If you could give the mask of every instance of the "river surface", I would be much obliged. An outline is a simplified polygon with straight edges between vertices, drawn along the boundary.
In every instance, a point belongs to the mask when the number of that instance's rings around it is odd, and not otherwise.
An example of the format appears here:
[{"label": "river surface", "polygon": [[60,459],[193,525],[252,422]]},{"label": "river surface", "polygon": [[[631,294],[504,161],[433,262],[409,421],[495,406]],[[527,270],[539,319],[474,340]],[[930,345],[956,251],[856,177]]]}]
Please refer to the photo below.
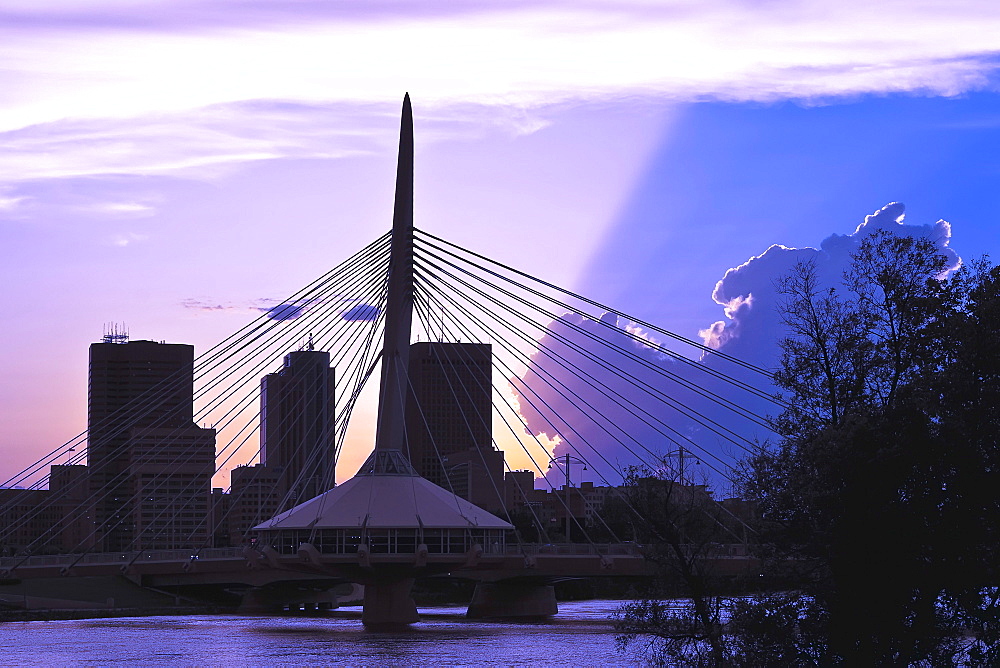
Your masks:
[{"label": "river surface", "polygon": [[517,624],[464,619],[465,607],[420,608],[422,621],[403,632],[370,632],[361,627],[360,608],[342,607],[329,617],[266,617],[215,615],[211,616],[146,617],[0,623],[0,666],[269,666],[336,665],[359,666],[634,666],[638,657],[616,650],[610,616],[620,603],[616,601],[560,602],[558,615],[545,623]]}]

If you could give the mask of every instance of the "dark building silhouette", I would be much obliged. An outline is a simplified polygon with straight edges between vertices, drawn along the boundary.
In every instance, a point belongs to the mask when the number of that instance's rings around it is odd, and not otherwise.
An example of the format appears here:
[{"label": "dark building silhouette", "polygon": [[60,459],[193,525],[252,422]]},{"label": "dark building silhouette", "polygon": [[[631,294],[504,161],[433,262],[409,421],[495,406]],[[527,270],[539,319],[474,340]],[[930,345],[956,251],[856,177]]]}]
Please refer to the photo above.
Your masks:
[{"label": "dark building silhouette", "polygon": [[284,494],[280,490],[282,469],[258,464],[254,466],[238,466],[231,471],[231,493],[229,494],[228,541],[232,547],[248,543],[249,529],[278,514]]},{"label": "dark building silhouette", "polygon": [[172,549],[203,543],[207,536],[207,518],[211,479],[214,472],[215,430],[199,428],[193,421],[193,346],[142,341],[126,341],[121,338],[106,336],[104,342],[91,344],[88,416],[88,452],[89,478],[95,528],[93,540],[99,550],[110,551],[133,549]]},{"label": "dark building silhouette", "polygon": [[410,461],[419,474],[434,483],[486,509],[497,509],[503,507],[503,454],[492,447],[491,381],[492,351],[489,344],[463,343],[419,342],[410,345],[408,379],[411,389],[406,408],[406,437]]},{"label": "dark building silhouette", "polygon": [[215,430],[192,426],[169,428],[135,428],[131,429],[129,467],[130,491],[134,500],[132,519],[136,536],[135,549],[177,549],[195,546],[209,546],[211,526],[208,520],[210,509],[211,479],[215,471]]},{"label": "dark building silhouette", "polygon": [[77,552],[86,542],[93,528],[91,513],[87,500],[90,492],[89,487],[88,467],[83,465],[54,465],[50,466],[49,491],[57,507],[60,518],[53,544],[62,552]]},{"label": "dark building silhouette", "polygon": [[505,473],[504,480],[504,508],[509,509],[516,509],[532,505],[540,505],[534,485],[536,472],[529,470],[513,470]]},{"label": "dark building silhouette", "polygon": [[0,488],[0,556],[10,556],[24,554],[44,554],[58,551],[52,544],[50,530],[61,521],[60,508],[50,502],[51,496],[48,490]]},{"label": "dark building silhouette", "polygon": [[210,521],[211,545],[216,548],[229,547],[231,535],[231,506],[232,496],[221,488],[212,488],[210,503]]},{"label": "dark building silhouette", "polygon": [[330,353],[310,349],[291,352],[284,357],[284,368],[261,379],[261,463],[279,477],[278,486],[280,493],[287,498],[280,511],[319,495],[334,485],[335,469],[335,372],[330,366]]}]

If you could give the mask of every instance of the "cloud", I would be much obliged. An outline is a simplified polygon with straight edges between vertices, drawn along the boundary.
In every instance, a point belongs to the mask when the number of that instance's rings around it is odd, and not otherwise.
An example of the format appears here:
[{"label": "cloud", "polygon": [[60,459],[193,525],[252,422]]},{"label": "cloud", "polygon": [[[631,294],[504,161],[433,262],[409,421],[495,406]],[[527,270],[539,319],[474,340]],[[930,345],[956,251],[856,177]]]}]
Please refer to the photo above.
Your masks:
[{"label": "cloud", "polygon": [[775,281],[790,271],[796,263],[810,259],[815,261],[820,280],[831,286],[838,282],[849,264],[851,256],[864,238],[881,229],[894,234],[929,238],[948,259],[950,267],[956,268],[960,261],[956,252],[950,248],[951,225],[942,219],[932,224],[916,225],[904,224],[904,204],[891,203],[868,216],[848,235],[833,234],[822,241],[819,248],[792,248],[776,245],[736,267],[729,269],[717,284],[712,295],[713,300],[724,308],[725,320],[717,321],[700,333],[707,345],[764,367],[773,368],[778,360],[777,334],[781,329]]},{"label": "cloud", "polygon": [[0,212],[8,211],[13,211],[28,199],[23,196],[19,197],[0,197]]},{"label": "cloud", "polygon": [[[805,0],[794,4],[723,0],[694,3],[618,2],[328,3],[217,0],[202,2],[7,3],[0,18],[4,60],[0,73],[4,102],[0,112],[0,179],[17,179],[17,164],[29,175],[87,174],[114,171],[150,173],[288,156],[337,156],[371,150],[372,133],[383,143],[386,116],[396,116],[401,91],[411,90],[420,116],[439,120],[438,130],[487,130],[492,122],[523,133],[543,127],[551,106],[626,99],[767,101],[789,99],[817,102],[834,97],[900,92],[946,96],[993,86],[998,68],[1000,4],[967,1],[948,4],[844,1],[832,12],[827,0]],[[471,109],[480,111],[481,124],[461,125]]]},{"label": "cloud", "polygon": [[[755,441],[773,436],[758,420],[781,409],[766,398],[738,389],[718,374],[752,385],[770,396],[775,390],[763,375],[726,361],[708,352],[695,362],[672,357],[656,336],[609,313],[597,320],[569,313],[549,324],[526,374],[512,382],[521,414],[530,432],[561,440],[554,454],[574,453],[604,472],[684,448],[714,484],[726,488],[725,470],[753,449]],[[727,271],[710,296],[723,310],[724,318],[700,332],[708,346],[760,367],[773,368],[778,361],[778,341],[784,331],[777,308],[776,281],[799,261],[814,259],[820,278],[831,285],[840,279],[860,241],[878,230],[931,239],[954,267],[960,264],[959,256],[949,247],[951,228],[945,220],[923,225],[903,224],[904,205],[894,202],[866,217],[851,234],[831,234],[816,248],[793,248],[777,245]]]},{"label": "cloud", "polygon": [[243,305],[200,298],[185,298],[179,303],[186,309],[212,313],[237,312],[252,312],[263,313],[270,319],[280,321],[297,320],[316,308],[331,306],[338,309],[344,303],[354,304],[338,314],[344,321],[375,321],[381,313],[376,306],[358,302],[355,298],[334,295],[326,297],[307,298],[285,301],[269,298],[259,298]]},{"label": "cloud", "polygon": [[129,232],[112,234],[108,239],[110,244],[119,247],[125,247],[138,242],[142,242],[148,240],[148,235]]},{"label": "cloud", "polygon": [[179,303],[183,308],[191,310],[216,313],[221,312],[245,312],[251,310],[255,310],[251,306],[240,306],[209,301],[196,298],[185,298]]},{"label": "cloud", "polygon": [[[275,300],[265,299],[258,300],[258,310],[266,314],[269,318],[282,321],[298,319],[314,308],[357,302],[356,298],[337,295],[323,297],[307,298],[283,302],[270,306],[266,304]],[[379,312],[377,307],[362,303],[357,303],[339,314],[343,319],[349,321],[372,321],[378,318]]]},{"label": "cloud", "polygon": [[262,313],[270,319],[280,321],[295,320],[303,316],[312,308],[323,301],[316,299],[307,299],[288,301],[281,301],[270,298],[260,298],[244,304],[237,304],[200,298],[185,298],[179,303],[184,309],[208,313],[250,312],[255,313]]},{"label": "cloud", "polygon": [[[156,215],[165,198],[161,191],[169,185],[178,183],[178,179],[162,177],[147,177],[123,174],[99,176],[69,176],[58,179],[36,178],[42,174],[32,172],[31,159],[23,156],[24,162],[20,180],[10,184],[0,196],[0,215],[7,214],[13,216],[30,214],[34,219],[52,221],[76,220],[117,223],[149,218]],[[0,154],[0,180],[16,172],[17,157]],[[72,162],[72,147],[67,158]],[[4,168],[10,170],[4,175]],[[10,202],[6,208],[4,201]]]},{"label": "cloud", "polygon": [[[320,104],[270,100],[236,102],[180,112],[162,113],[134,118],[61,119],[0,134],[0,183],[53,178],[84,178],[97,175],[139,175],[145,177],[215,177],[247,162],[278,159],[325,159],[384,154],[393,141],[396,123],[386,118],[398,113],[399,100],[377,104],[343,102]],[[545,125],[545,121],[524,110],[495,111],[483,105],[462,104],[421,119],[421,137],[425,142],[482,136],[497,131],[513,135],[536,131]],[[151,206],[151,202],[121,202],[103,206]]]},{"label": "cloud", "polygon": [[259,310],[264,313],[270,319],[281,321],[293,320],[297,319],[305,314],[308,308],[308,303],[283,303],[269,308],[260,308]]},{"label": "cloud", "polygon": [[[741,454],[751,433],[747,422],[731,411],[722,411],[709,396],[718,389],[702,367],[690,361],[678,360],[652,336],[630,322],[620,322],[614,314],[605,314],[598,320],[569,313],[549,324],[527,371],[511,384],[528,431],[555,442],[554,455],[571,454],[585,460],[590,468],[613,482],[617,470],[684,449],[691,461],[700,461],[699,469],[712,476],[712,469],[724,470]],[[710,389],[704,395],[692,383]],[[721,426],[720,417],[725,417],[725,426]]]},{"label": "cloud", "polygon": [[119,216],[138,217],[144,217],[153,215],[156,211],[154,207],[136,202],[108,202],[90,206],[91,211],[99,213]]},{"label": "cloud", "polygon": [[346,321],[376,321],[380,314],[380,310],[377,307],[366,304],[358,304],[341,313],[341,317]]}]

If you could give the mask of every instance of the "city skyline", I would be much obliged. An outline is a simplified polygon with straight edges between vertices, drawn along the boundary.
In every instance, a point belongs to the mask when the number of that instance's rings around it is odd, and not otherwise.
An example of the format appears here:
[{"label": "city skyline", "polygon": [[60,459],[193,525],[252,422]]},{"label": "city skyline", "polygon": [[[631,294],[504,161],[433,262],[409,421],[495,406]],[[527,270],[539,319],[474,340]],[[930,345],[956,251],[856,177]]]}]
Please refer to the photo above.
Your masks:
[{"label": "city skyline", "polygon": [[[8,289],[8,312],[0,327],[6,381],[0,387],[0,449],[13,473],[86,427],[86,345],[99,339],[105,323],[125,321],[134,337],[188,343],[201,352],[389,228],[395,119],[401,91],[410,90],[416,107],[416,225],[693,339],[727,317],[711,295],[724,274],[774,245],[818,248],[831,234],[850,235],[866,216],[895,200],[907,204],[907,222],[930,226],[941,217],[951,223],[951,247],[965,260],[995,248],[1000,197],[994,192],[1000,120],[996,91],[996,9],[972,3],[914,7],[884,3],[863,18],[861,3],[843,3],[834,17],[819,3],[800,3],[797,13],[754,3],[709,3],[701,8],[641,3],[533,8],[484,3],[460,11],[436,4],[310,7],[297,3],[238,12],[227,2],[132,7],[108,1],[70,9],[58,3],[9,4],[3,26],[6,106],[0,117],[0,231],[7,257],[0,275]],[[371,450],[368,444],[339,468],[348,477]],[[97,37],[103,41],[99,53],[85,46]]]}]

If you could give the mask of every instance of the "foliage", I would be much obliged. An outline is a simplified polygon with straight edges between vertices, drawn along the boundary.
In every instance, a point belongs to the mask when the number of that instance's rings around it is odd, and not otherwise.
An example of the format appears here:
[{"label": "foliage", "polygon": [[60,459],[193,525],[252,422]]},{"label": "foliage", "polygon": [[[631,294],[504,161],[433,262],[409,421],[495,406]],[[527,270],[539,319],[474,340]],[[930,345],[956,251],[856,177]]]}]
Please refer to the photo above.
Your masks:
[{"label": "foliage", "polygon": [[618,610],[616,625],[618,645],[623,649],[631,644],[645,644],[650,661],[665,665],[693,665],[716,666],[726,665],[721,608],[728,582],[715,573],[715,559],[724,545],[740,539],[739,524],[722,506],[714,501],[703,485],[692,485],[678,479],[666,461],[656,468],[631,468],[626,478],[623,496],[609,501],[601,515],[643,544],[645,559],[657,567],[657,576],[650,581],[642,599],[626,603]]},{"label": "foliage", "polygon": [[[839,287],[822,288],[813,264],[800,264],[778,286],[784,296],[783,315],[791,335],[782,342],[783,358],[776,378],[789,408],[775,422],[785,438],[745,464],[744,495],[756,502],[766,543],[775,550],[774,566],[793,571],[813,610],[806,615],[811,629],[807,634],[798,619],[796,636],[820,638],[808,643],[822,665],[951,665],[961,658],[996,663],[999,609],[987,593],[997,584],[996,547],[1000,533],[1000,505],[994,481],[1000,470],[998,447],[1000,384],[1000,271],[982,260],[946,279],[947,262],[930,241],[877,232],[863,241]],[[741,638],[786,638],[778,602],[762,602],[776,623],[736,633]]]},{"label": "foliage", "polygon": [[797,593],[783,592],[731,599],[726,633],[729,666],[753,668],[764,666],[819,666],[828,652],[825,630],[827,622],[827,614],[814,598]]}]

